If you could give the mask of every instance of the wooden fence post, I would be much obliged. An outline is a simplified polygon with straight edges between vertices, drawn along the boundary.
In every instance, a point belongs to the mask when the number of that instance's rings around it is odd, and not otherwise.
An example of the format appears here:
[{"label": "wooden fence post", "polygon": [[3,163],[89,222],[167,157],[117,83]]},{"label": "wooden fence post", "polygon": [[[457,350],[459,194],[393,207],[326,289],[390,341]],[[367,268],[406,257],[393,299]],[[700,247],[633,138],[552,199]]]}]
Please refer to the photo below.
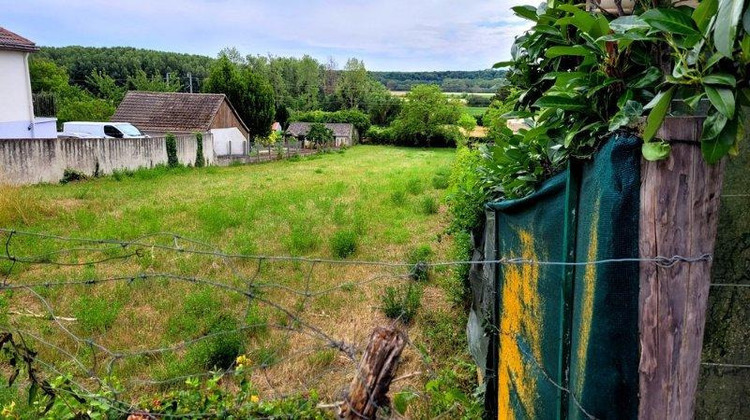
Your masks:
[{"label": "wooden fence post", "polygon": [[[694,415],[695,403],[710,281],[711,259],[689,263],[678,263],[668,267],[649,262],[640,262],[639,328],[641,352],[640,362],[639,419],[691,419]],[[703,119],[695,117],[674,117],[667,119],[657,137],[672,141],[672,151],[669,159],[658,162],[642,161],[641,174],[640,233],[639,248],[641,258],[682,256],[695,257],[713,254],[717,230],[718,214],[725,162],[711,166],[703,160],[699,141]]]},{"label": "wooden fence post", "polygon": [[397,369],[400,356],[406,344],[406,340],[402,332],[394,328],[377,327],[373,332],[370,340],[351,385],[349,392],[339,411],[339,418],[346,420],[363,420],[375,419],[379,407],[387,406],[389,402],[387,395],[389,388]]}]

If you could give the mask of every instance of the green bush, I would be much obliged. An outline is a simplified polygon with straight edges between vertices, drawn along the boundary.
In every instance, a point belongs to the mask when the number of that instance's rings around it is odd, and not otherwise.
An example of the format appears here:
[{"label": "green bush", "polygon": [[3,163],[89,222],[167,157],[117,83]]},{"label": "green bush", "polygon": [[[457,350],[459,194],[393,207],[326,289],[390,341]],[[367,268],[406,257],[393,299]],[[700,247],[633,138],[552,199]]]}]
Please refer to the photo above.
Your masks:
[{"label": "green bush", "polygon": [[438,213],[439,206],[437,201],[434,197],[430,196],[424,196],[421,200],[419,204],[421,212],[426,215],[430,215]]},{"label": "green bush", "polygon": [[365,138],[367,142],[374,144],[391,145],[395,143],[395,135],[394,130],[390,127],[386,127],[372,126],[365,134]]},{"label": "green bush", "polygon": [[168,133],[165,138],[167,156],[168,160],[167,165],[171,168],[177,167],[179,164],[177,153],[176,139],[174,135],[170,133]]},{"label": "green bush", "polygon": [[61,184],[66,184],[72,182],[87,180],[89,177],[85,174],[83,172],[68,168],[67,167],[64,171],[63,177],[60,181]]},{"label": "green bush", "polygon": [[336,232],[331,239],[331,250],[333,255],[338,258],[344,259],[354,254],[357,248],[357,234],[353,231],[346,230]]},{"label": "green bush", "polygon": [[[454,305],[468,308],[471,302],[471,286],[469,280],[469,274],[471,267],[468,263],[452,266],[452,275],[447,281],[444,288],[447,294],[449,299]],[[453,248],[451,253],[453,261],[468,261],[472,259],[472,253],[473,245],[470,232],[454,232]]]},{"label": "green bush", "polygon": [[88,334],[104,333],[113,325],[117,318],[122,305],[117,302],[112,302],[102,298],[97,298],[86,295],[82,295],[73,305],[73,314],[82,330]]},{"label": "green bush", "polygon": [[329,112],[323,111],[295,112],[290,116],[289,121],[300,122],[323,123],[350,123],[357,129],[360,134],[366,133],[371,126],[370,117],[366,114],[360,111],[351,109],[353,110],[342,110],[334,112]]},{"label": "green bush", "polygon": [[462,147],[458,149],[451,173],[448,195],[448,206],[451,218],[449,232],[470,232],[480,226],[483,209],[483,205],[488,201],[489,197],[487,192],[488,188],[484,188],[479,170],[482,160],[480,151],[472,147]]},{"label": "green bush", "polygon": [[384,293],[381,297],[384,314],[391,319],[398,319],[407,324],[412,321],[421,305],[422,291],[421,287],[417,284],[411,282],[398,288],[390,286],[386,288]]},{"label": "green bush", "polygon": [[427,281],[429,278],[429,268],[428,264],[433,256],[434,252],[429,245],[421,245],[411,250],[407,256],[407,261],[411,266],[410,275],[413,280],[422,281]]},{"label": "green bush", "polygon": [[205,158],[203,148],[203,134],[199,132],[200,133],[196,133],[196,137],[197,149],[196,156],[195,167],[199,168],[205,166]]}]

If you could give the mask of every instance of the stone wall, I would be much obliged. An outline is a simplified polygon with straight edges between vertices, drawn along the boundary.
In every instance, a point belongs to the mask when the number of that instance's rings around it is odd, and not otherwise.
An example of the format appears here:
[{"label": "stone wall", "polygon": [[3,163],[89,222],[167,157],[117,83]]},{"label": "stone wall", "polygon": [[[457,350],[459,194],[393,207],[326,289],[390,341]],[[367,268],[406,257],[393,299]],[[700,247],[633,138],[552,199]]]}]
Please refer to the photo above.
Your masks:
[{"label": "stone wall", "polygon": [[[0,139],[0,182],[15,184],[55,183],[62,179],[65,169],[72,169],[92,176],[98,170],[100,174],[111,174],[114,170],[146,168],[167,163],[166,144],[164,137],[133,139],[97,138],[82,139],[76,138],[30,139]],[[194,135],[177,137],[177,149],[178,159],[181,164],[190,165],[194,164],[197,150],[197,143]],[[204,134],[203,145],[204,155],[209,165],[214,163],[213,140],[211,134]]]}]

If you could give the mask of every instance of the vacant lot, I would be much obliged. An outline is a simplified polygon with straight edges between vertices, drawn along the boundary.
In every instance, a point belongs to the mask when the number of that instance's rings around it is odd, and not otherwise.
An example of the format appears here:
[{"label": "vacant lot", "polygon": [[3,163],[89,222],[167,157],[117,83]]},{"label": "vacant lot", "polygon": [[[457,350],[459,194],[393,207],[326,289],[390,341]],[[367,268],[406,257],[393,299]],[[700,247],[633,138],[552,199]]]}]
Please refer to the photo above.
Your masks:
[{"label": "vacant lot", "polygon": [[[234,367],[236,355],[247,355],[248,374],[263,399],[316,389],[324,400],[339,398],[354,372],[355,360],[373,327],[394,322],[383,315],[381,297],[388,286],[408,285],[410,267],[251,258],[247,256],[302,256],[341,261],[449,260],[451,241],[444,233],[447,172],[453,158],[453,150],[423,150],[359,146],[344,152],[304,159],[238,167],[141,171],[70,184],[3,189],[0,201],[0,226],[67,237],[109,239],[136,243],[91,243],[0,232],[10,255],[23,257],[27,262],[2,261],[0,268],[10,283],[39,285],[5,293],[0,302],[7,315],[1,319],[31,342],[50,369],[70,373],[82,385],[97,390],[98,380],[112,375],[119,380],[127,398],[138,399],[151,392],[183,383],[185,376]],[[406,351],[400,373],[426,372],[450,365],[457,354],[464,361],[462,311],[451,306],[446,291],[451,289],[449,267],[432,270],[426,283],[420,283],[422,306],[408,331],[413,344]],[[399,382],[398,387],[420,387],[428,378],[424,373]],[[14,397],[15,389],[0,391],[0,400]]]}]

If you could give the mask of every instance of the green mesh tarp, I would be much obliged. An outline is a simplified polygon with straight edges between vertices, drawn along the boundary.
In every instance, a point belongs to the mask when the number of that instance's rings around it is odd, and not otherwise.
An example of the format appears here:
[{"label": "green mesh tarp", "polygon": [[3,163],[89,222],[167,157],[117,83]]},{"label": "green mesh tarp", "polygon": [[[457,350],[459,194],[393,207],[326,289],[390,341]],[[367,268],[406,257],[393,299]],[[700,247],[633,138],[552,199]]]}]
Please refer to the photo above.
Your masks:
[{"label": "green mesh tarp", "polygon": [[[639,267],[637,262],[607,262],[602,260],[638,257],[638,230],[640,175],[640,142],[634,137],[618,135],[613,137],[590,161],[583,163],[572,162],[567,170],[544,183],[536,193],[524,199],[492,203],[487,206],[488,220],[485,235],[485,260],[508,259],[510,263],[484,266],[480,293],[475,286],[474,319],[487,319],[489,342],[487,346],[486,383],[487,418],[522,419],[635,418],[637,414],[638,370],[638,299]],[[495,306],[477,305],[477,295],[480,302],[492,300]],[[544,262],[586,263],[563,265]],[[483,354],[473,351],[477,360]],[[482,342],[475,336],[469,341]]]}]

